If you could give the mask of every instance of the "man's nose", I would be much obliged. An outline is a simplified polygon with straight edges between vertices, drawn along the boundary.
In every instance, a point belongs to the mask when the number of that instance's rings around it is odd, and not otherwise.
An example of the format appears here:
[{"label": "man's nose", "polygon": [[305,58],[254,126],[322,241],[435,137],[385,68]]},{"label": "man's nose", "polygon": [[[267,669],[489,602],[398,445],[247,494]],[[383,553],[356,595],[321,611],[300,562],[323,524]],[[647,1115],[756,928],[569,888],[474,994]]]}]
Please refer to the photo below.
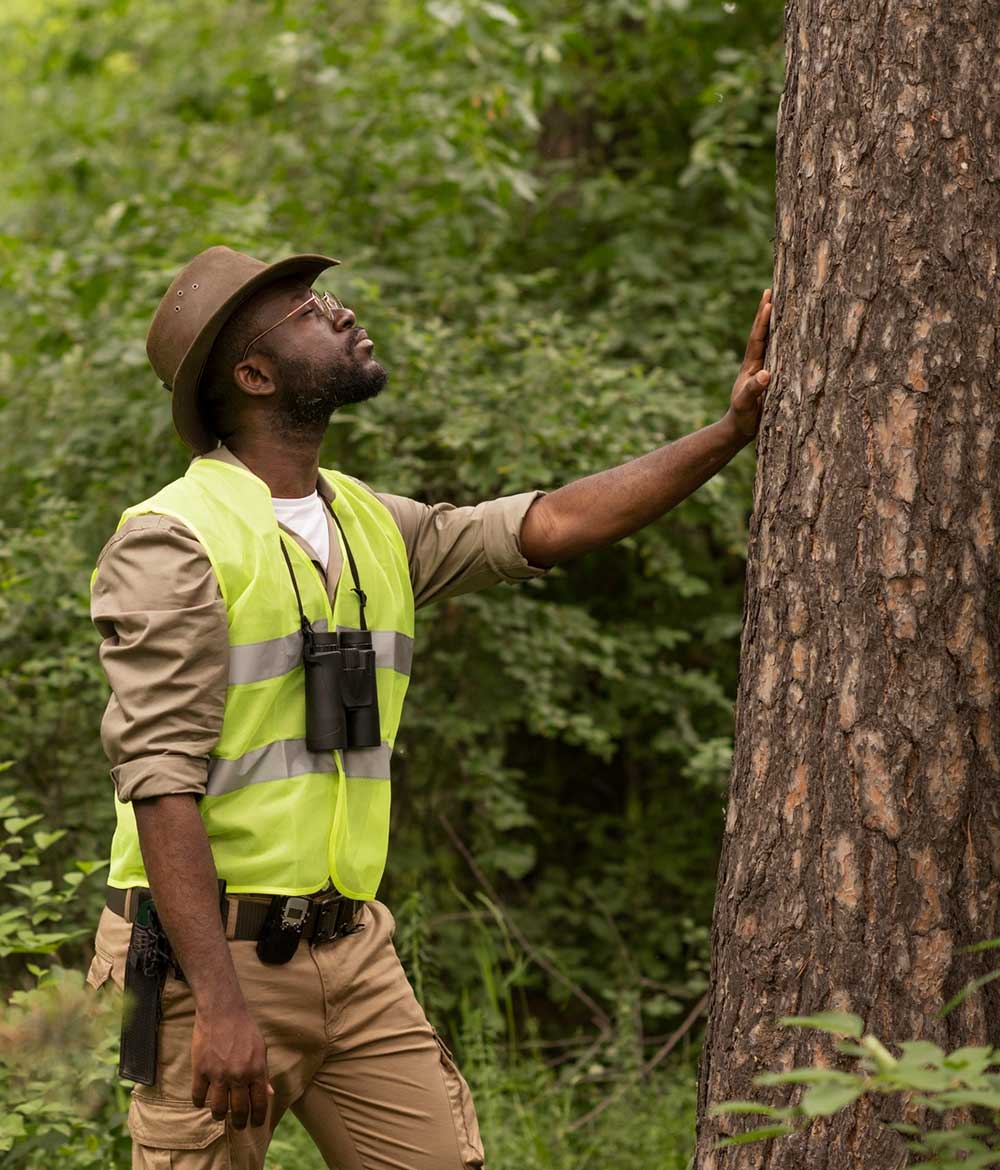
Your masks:
[{"label": "man's nose", "polygon": [[342,307],[334,310],[334,322],[335,328],[339,331],[344,331],[354,328],[356,321],[356,316],[352,309]]}]

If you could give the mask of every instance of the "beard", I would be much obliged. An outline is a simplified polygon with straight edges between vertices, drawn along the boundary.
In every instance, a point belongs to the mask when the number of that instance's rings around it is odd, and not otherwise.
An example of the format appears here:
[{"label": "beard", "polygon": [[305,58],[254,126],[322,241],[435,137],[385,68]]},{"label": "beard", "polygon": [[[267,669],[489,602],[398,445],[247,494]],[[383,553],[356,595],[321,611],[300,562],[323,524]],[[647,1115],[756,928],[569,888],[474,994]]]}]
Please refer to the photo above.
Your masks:
[{"label": "beard", "polygon": [[326,364],[297,356],[273,356],[277,366],[278,393],[275,404],[278,409],[278,425],[282,432],[291,436],[314,435],[325,430],[333,413],[341,407],[373,398],[382,390],[388,379],[387,371],[373,359],[359,361],[351,349],[345,359],[333,359]]}]

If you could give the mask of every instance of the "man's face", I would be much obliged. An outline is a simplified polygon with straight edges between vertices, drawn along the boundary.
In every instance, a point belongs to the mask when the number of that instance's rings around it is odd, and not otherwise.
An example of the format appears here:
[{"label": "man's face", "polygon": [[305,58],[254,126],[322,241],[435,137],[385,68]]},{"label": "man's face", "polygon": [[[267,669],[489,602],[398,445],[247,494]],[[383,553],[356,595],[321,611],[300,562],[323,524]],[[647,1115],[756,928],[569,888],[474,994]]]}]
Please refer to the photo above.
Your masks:
[{"label": "man's face", "polygon": [[[259,309],[253,317],[263,331],[290,312],[291,316],[251,346],[245,361],[254,363],[256,354],[270,358],[269,372],[274,385],[274,402],[283,430],[299,433],[325,427],[332,413],[342,406],[372,398],[380,392],[388,378],[387,372],[373,357],[374,346],[364,329],[357,327],[355,313],[346,307],[325,310],[313,297],[312,289],[300,282],[282,282],[261,291]],[[301,311],[294,312],[297,305],[303,305]]]}]

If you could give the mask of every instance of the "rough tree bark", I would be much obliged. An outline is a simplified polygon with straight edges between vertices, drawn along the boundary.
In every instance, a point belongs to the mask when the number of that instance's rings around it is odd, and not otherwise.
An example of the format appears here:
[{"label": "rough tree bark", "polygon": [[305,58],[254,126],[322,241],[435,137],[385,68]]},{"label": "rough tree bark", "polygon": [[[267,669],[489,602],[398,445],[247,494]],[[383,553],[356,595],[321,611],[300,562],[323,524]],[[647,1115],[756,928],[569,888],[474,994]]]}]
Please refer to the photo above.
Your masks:
[{"label": "rough tree bark", "polygon": [[775,373],[762,427],[748,572],[734,762],[714,926],[713,988],[701,1076],[697,1170],[894,1170],[906,1162],[901,1142],[864,1104],[788,1140],[713,1150],[715,1140],[761,1121],[707,1116],[711,1103],[746,1097],[784,1102],[795,1092],[754,1089],[756,1072],[839,1058],[821,1035],[780,1029],[778,1017],[830,1009],[855,1011],[884,1040],[926,1037],[944,1045],[1000,1041],[1000,985],[994,983],[943,1022],[933,1014],[967,979],[996,965],[996,955],[960,956],[961,946],[999,934],[1000,802],[997,537],[1000,283],[1000,0],[791,0],[786,9],[786,84],[779,115],[774,318],[768,365]]}]

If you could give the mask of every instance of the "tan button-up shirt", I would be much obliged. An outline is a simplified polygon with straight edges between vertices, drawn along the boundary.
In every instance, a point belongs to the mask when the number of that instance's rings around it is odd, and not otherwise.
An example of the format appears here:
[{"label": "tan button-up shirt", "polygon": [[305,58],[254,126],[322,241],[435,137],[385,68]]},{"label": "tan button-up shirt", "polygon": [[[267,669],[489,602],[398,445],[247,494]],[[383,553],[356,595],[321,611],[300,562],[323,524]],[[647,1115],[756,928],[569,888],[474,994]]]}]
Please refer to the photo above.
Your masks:
[{"label": "tan button-up shirt", "polygon": [[[119,798],[124,801],[174,793],[204,793],[210,753],[220,737],[228,680],[227,612],[213,568],[201,544],[183,523],[171,517],[151,514],[129,518],[106,544],[99,557],[90,613],[102,637],[100,658],[112,691],[102,722],[102,740]],[[520,528],[528,508],[542,492],[532,491],[459,508],[445,503],[431,506],[403,497],[373,492],[391,514],[403,537],[417,607],[503,581],[517,582],[546,572],[528,564],[520,550]],[[330,559],[324,571],[315,551],[299,535],[284,528],[312,558],[333,602],[343,569],[339,544],[328,512]],[[244,467],[240,460],[224,447],[205,456]],[[335,489],[320,476],[317,486],[323,500],[333,500]]]}]

